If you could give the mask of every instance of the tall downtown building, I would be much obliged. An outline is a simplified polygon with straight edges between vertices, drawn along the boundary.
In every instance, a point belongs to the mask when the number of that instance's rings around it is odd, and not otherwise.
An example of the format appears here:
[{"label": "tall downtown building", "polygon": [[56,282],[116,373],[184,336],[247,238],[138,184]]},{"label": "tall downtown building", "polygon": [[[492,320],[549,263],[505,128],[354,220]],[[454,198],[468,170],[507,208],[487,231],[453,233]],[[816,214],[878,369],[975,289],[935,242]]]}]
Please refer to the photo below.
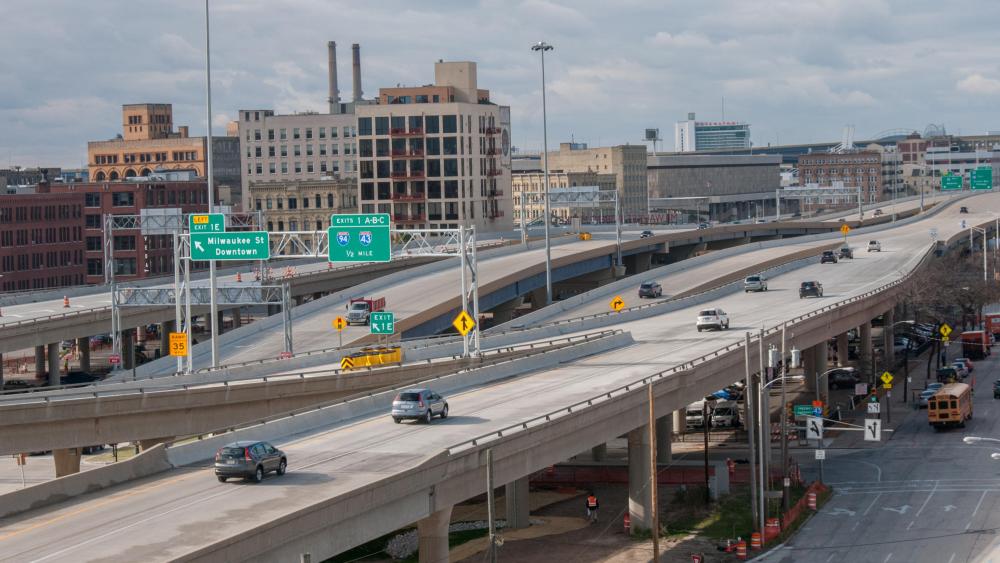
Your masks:
[{"label": "tall downtown building", "polygon": [[376,104],[356,106],[357,127],[359,204],[361,213],[389,213],[397,228],[455,228],[461,225],[474,226],[482,232],[512,230],[511,168],[510,163],[510,112],[508,107],[497,105],[490,100],[489,91],[478,88],[476,63],[472,62],[439,62],[435,63],[435,84],[426,86],[381,88]]},{"label": "tall downtown building", "polygon": [[678,121],[675,125],[675,151],[680,152],[689,152],[718,149],[750,149],[750,135],[749,124],[744,122],[726,121],[711,122],[695,121],[695,113],[688,113],[688,119],[684,121]]}]

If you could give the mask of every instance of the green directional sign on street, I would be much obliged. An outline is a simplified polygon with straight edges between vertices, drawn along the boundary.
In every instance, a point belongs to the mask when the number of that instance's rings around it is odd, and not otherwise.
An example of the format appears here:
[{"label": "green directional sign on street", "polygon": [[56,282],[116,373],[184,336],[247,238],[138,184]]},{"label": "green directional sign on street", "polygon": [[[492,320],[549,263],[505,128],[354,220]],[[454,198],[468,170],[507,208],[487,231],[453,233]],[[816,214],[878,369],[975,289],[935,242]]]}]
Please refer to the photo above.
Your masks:
[{"label": "green directional sign on street", "polygon": [[941,176],[941,190],[961,190],[963,186],[963,177],[960,175],[949,175]]},{"label": "green directional sign on street", "polygon": [[191,259],[199,261],[217,260],[224,261],[268,260],[270,256],[267,231],[249,231],[247,232],[198,233],[190,233]]},{"label": "green directional sign on street", "polygon": [[992,190],[992,167],[979,167],[971,171],[970,179],[971,190]]},{"label": "green directional sign on street", "polygon": [[814,410],[812,404],[797,404],[793,406],[793,413],[795,417],[806,416],[813,416]]},{"label": "green directional sign on street", "polygon": [[331,216],[331,225],[328,230],[329,262],[387,262],[391,261],[390,214],[380,213],[378,214],[336,214]]},{"label": "green directional sign on street", "polygon": [[394,324],[394,313],[390,312],[372,312],[370,315],[370,334],[391,335],[395,333]]},{"label": "green directional sign on street", "polygon": [[207,232],[218,233],[225,232],[225,215],[221,213],[205,213],[201,214],[189,214],[189,233],[195,233]]}]

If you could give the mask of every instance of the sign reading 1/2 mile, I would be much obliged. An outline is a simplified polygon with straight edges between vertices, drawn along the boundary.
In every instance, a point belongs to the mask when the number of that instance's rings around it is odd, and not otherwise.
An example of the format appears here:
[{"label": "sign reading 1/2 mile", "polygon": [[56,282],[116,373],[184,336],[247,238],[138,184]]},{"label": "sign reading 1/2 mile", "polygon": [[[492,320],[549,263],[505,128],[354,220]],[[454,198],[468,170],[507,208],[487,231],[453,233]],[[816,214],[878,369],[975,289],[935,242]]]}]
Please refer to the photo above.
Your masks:
[{"label": "sign reading 1/2 mile", "polygon": [[195,233],[207,232],[218,233],[225,232],[225,215],[221,213],[206,213],[202,214],[189,214],[189,233]]},{"label": "sign reading 1/2 mile", "polygon": [[337,214],[331,216],[331,225],[328,231],[329,262],[387,262],[391,261],[390,218],[389,214]]},{"label": "sign reading 1/2 mile", "polygon": [[190,233],[191,259],[199,261],[215,260],[229,261],[268,260],[270,256],[267,231],[248,231],[246,232],[200,233],[194,232]]}]

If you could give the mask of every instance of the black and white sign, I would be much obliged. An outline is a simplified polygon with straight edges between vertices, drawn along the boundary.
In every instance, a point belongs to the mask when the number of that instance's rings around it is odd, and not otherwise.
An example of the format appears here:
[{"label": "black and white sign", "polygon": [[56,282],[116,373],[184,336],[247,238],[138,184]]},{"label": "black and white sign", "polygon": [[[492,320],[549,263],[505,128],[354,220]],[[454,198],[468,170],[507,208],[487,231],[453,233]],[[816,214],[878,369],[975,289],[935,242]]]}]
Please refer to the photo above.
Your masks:
[{"label": "black and white sign", "polygon": [[881,435],[881,420],[875,419],[865,420],[864,427],[864,441],[880,441]]},{"label": "black and white sign", "polygon": [[812,439],[821,440],[823,436],[823,422],[821,417],[808,417],[806,421],[806,430],[808,439]]},{"label": "black and white sign", "polygon": [[867,414],[880,414],[880,403],[874,402],[866,403],[867,407]]}]

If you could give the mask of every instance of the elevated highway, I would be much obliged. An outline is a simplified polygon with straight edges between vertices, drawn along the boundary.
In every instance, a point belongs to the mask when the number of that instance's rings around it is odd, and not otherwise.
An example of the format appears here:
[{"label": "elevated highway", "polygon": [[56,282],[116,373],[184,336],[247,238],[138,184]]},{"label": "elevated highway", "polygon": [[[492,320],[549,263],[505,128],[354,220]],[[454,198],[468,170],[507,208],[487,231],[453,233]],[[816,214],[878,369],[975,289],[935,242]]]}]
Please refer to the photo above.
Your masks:
[{"label": "elevated highway", "polygon": [[[769,292],[756,294],[730,293],[714,301],[732,315],[732,331],[698,333],[693,326],[698,304],[676,309],[650,307],[579,324],[581,331],[606,323],[627,327],[635,344],[515,378],[448,394],[452,417],[432,425],[391,424],[382,404],[307,434],[281,434],[265,425],[218,438],[224,440],[251,435],[274,440],[290,454],[290,474],[253,487],[217,483],[204,465],[182,465],[211,451],[215,443],[174,446],[163,451],[179,466],[136,481],[0,520],[0,557],[82,561],[120,558],[195,561],[242,560],[256,561],[289,560],[306,551],[321,559],[416,521],[421,533],[421,560],[441,560],[447,552],[447,527],[452,504],[484,492],[485,449],[492,449],[497,483],[512,483],[546,466],[628,432],[634,450],[630,449],[630,510],[634,527],[649,522],[649,500],[642,470],[648,386],[652,386],[658,418],[742,377],[759,364],[757,341],[744,348],[745,333],[765,327],[764,345],[778,342],[781,324],[788,324],[789,345],[802,349],[816,371],[827,359],[809,351],[879,315],[891,310],[912,272],[933,255],[928,229],[934,227],[943,241],[968,236],[959,229],[959,218],[986,225],[1000,209],[1000,198],[991,194],[970,198],[968,206],[980,212],[961,217],[951,208],[931,218],[881,233],[884,251],[829,265],[814,264],[771,278]],[[802,279],[820,279],[827,290],[823,299],[796,299],[795,290]]]}]

